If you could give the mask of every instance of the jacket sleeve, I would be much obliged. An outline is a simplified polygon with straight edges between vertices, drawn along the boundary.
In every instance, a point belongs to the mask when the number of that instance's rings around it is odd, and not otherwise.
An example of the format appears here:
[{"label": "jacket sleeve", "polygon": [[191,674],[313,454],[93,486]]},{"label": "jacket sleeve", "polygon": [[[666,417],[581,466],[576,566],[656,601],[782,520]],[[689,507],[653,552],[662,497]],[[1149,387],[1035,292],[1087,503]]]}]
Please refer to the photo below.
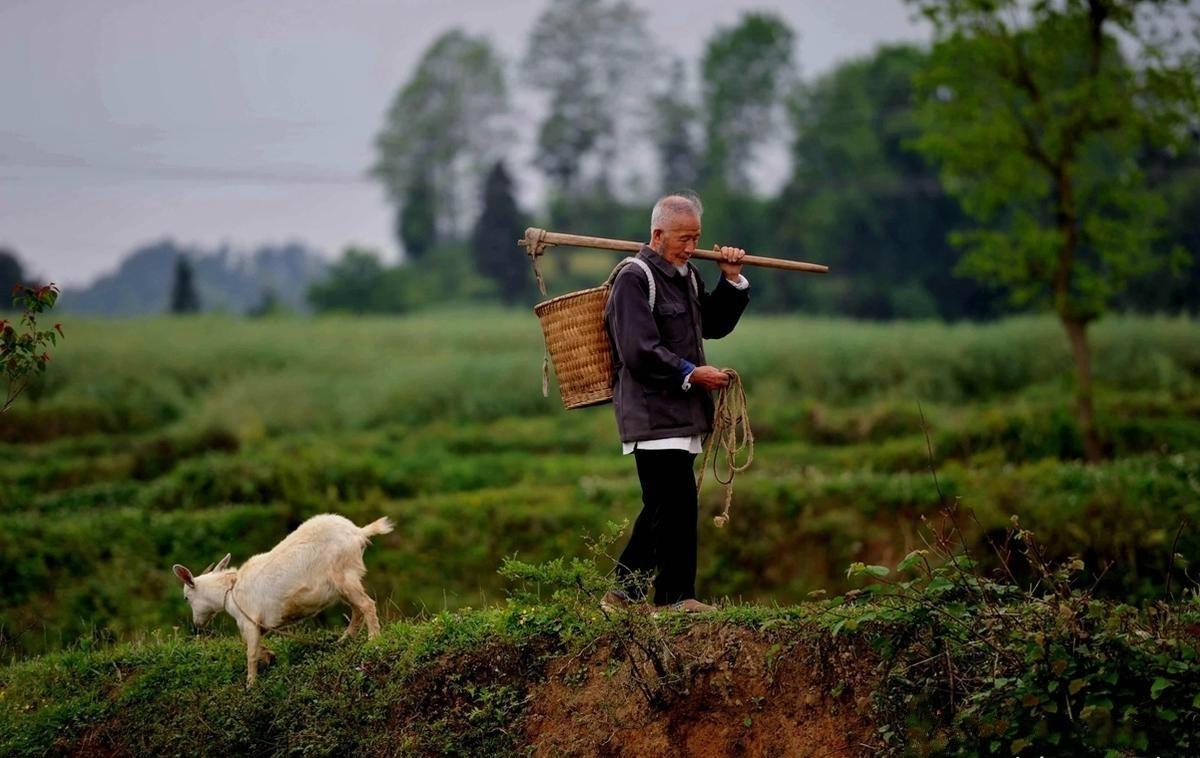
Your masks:
[{"label": "jacket sleeve", "polygon": [[683,359],[663,345],[659,331],[648,302],[649,288],[644,272],[633,266],[628,266],[618,274],[612,286],[610,297],[605,309],[605,320],[618,358],[637,382],[652,389],[679,388],[682,380]]},{"label": "jacket sleeve", "polygon": [[708,293],[701,278],[697,275],[697,279],[700,283],[700,290],[699,294],[702,326],[702,336],[706,339],[719,339],[731,333],[737,324],[749,301],[748,289],[740,290],[733,286],[722,276],[713,291]]}]

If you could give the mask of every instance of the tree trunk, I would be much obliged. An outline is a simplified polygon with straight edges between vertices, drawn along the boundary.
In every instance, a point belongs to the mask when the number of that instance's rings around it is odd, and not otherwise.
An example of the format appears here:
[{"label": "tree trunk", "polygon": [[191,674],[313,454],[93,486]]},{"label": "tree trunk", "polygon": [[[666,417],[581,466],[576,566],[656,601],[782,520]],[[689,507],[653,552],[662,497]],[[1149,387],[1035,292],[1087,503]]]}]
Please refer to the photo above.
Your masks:
[{"label": "tree trunk", "polygon": [[1087,340],[1087,320],[1068,317],[1060,317],[1069,339],[1076,372],[1077,419],[1087,461],[1092,464],[1101,461],[1104,455],[1103,448],[1095,428],[1090,359],[1090,350]]}]

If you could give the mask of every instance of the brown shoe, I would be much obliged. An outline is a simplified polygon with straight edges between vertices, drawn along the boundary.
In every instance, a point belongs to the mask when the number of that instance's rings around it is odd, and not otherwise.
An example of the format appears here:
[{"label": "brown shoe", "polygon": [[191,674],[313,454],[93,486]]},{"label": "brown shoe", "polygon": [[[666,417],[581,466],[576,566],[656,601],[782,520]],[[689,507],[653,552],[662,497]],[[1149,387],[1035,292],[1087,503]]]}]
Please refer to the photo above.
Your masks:
[{"label": "brown shoe", "polygon": [[638,602],[621,590],[610,590],[605,593],[600,602],[601,608],[606,611],[611,612],[644,610],[646,606],[645,602]]},{"label": "brown shoe", "polygon": [[714,612],[718,609],[714,606],[703,603],[693,598],[689,598],[675,603],[668,606],[663,606],[658,609],[661,611],[669,611],[685,613],[699,613]]}]

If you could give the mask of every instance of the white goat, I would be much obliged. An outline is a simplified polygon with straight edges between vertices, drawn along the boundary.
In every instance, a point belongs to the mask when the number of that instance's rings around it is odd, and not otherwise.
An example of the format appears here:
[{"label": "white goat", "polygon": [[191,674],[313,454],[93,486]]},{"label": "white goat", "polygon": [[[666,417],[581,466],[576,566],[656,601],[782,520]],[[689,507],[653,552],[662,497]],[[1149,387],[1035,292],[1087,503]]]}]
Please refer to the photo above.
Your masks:
[{"label": "white goat", "polygon": [[362,578],[366,571],[362,558],[370,537],[391,532],[394,524],[385,516],[361,528],[346,518],[336,514],[322,514],[308,519],[269,552],[253,556],[238,569],[227,568],[231,557],[228,553],[219,563],[196,576],[184,566],[175,563],[172,570],[182,582],[184,595],[192,609],[194,624],[202,627],[220,610],[228,612],[237,623],[247,647],[247,687],[255,683],[259,661],[269,663],[275,655],[260,644],[263,632],[317,613],[341,599],[352,607],[351,620],[341,639],[354,635],[365,621],[370,639],[380,633],[376,605],[363,589]]}]

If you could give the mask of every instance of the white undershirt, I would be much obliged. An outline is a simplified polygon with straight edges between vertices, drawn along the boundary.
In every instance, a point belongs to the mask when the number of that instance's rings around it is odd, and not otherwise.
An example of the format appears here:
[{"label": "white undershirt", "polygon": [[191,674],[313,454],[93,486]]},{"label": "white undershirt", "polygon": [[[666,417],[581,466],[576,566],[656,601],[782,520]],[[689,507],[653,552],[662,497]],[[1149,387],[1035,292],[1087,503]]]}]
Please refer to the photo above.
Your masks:
[{"label": "white undershirt", "polygon": [[[683,450],[693,454],[700,454],[702,450],[702,435],[697,434],[685,437],[675,437],[622,443],[622,454],[627,455],[633,453],[635,449],[650,450]],[[744,290],[750,285],[744,275],[739,275],[738,281],[729,283],[739,290]],[[675,266],[680,275],[688,276],[687,266]],[[690,373],[684,380],[684,390],[690,389]]]}]

